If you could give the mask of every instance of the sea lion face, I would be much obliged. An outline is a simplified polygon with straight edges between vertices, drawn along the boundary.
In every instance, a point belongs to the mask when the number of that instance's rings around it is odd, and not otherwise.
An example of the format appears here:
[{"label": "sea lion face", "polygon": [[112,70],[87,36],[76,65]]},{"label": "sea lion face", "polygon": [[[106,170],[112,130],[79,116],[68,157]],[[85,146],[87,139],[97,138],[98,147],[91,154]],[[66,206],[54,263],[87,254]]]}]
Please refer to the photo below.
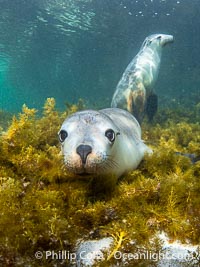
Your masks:
[{"label": "sea lion face", "polygon": [[166,44],[171,43],[172,43],[174,38],[173,37],[172,35],[160,34],[155,34],[148,36],[144,41],[142,47],[145,48],[153,46],[157,46],[164,47]]},{"label": "sea lion face", "polygon": [[112,156],[115,145],[118,141],[119,129],[115,125],[110,118],[101,113],[96,111],[89,110],[75,113],[71,116],[66,119],[63,124],[58,134],[62,147],[62,151],[64,155],[64,159],[66,167],[68,171],[74,174],[84,175],[95,174],[109,174],[111,168],[115,166],[115,163]]}]

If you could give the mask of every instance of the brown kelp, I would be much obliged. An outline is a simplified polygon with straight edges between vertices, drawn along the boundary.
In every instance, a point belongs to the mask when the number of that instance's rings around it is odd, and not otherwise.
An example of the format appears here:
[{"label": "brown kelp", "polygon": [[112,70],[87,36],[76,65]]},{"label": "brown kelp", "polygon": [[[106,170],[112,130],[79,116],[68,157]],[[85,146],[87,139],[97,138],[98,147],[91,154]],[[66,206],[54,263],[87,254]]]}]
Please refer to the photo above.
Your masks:
[{"label": "brown kelp", "polygon": [[[35,256],[37,251],[43,252],[52,250],[56,252],[64,250],[70,253],[74,252],[78,240],[91,239],[113,236],[114,243],[111,252],[115,253],[116,249],[125,252],[135,252],[140,248],[145,246],[153,251],[158,251],[161,246],[155,236],[157,232],[164,230],[172,240],[176,239],[193,244],[200,244],[200,199],[199,195],[200,189],[200,162],[192,164],[189,158],[173,153],[177,152],[200,154],[199,141],[200,143],[199,104],[185,116],[185,109],[159,111],[153,125],[144,122],[142,126],[143,132],[143,139],[151,146],[154,151],[153,155],[145,157],[138,169],[121,178],[117,184],[105,182],[101,189],[101,177],[97,192],[93,190],[97,183],[91,178],[82,178],[70,177],[67,173],[64,166],[57,135],[59,128],[65,117],[83,107],[82,100],[76,105],[69,105],[64,113],[55,109],[55,99],[49,98],[45,103],[42,116],[38,116],[36,109],[30,109],[24,105],[21,113],[13,117],[8,128],[1,131],[0,144],[0,266],[25,266],[25,264],[32,266],[54,266],[55,262],[68,266],[72,263],[69,256],[65,259],[47,258],[43,257],[39,260]],[[132,266],[149,266],[154,263],[135,258]],[[110,266],[118,260],[108,256],[99,266]]]}]

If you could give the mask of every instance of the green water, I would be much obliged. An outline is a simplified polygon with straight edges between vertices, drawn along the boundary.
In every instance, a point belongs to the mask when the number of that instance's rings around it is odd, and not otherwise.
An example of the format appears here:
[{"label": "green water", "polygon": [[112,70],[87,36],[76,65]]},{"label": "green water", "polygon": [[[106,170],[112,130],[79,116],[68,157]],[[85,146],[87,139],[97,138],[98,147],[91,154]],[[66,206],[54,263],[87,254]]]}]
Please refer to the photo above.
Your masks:
[{"label": "green water", "polygon": [[77,102],[79,98],[86,99],[89,107],[108,107],[117,84],[127,65],[137,53],[145,37],[153,33],[165,33],[174,35],[175,41],[173,45],[164,49],[159,76],[155,89],[159,97],[159,105],[180,105],[193,106],[200,101],[200,89],[199,47],[200,40],[199,13],[200,0],[192,0],[188,6],[188,0],[142,0],[138,1],[128,0],[76,0],[35,0],[30,1],[16,0],[0,0],[0,108],[7,111],[18,112],[23,104],[40,109],[47,97],[55,97],[58,107],[64,110],[66,102]]}]

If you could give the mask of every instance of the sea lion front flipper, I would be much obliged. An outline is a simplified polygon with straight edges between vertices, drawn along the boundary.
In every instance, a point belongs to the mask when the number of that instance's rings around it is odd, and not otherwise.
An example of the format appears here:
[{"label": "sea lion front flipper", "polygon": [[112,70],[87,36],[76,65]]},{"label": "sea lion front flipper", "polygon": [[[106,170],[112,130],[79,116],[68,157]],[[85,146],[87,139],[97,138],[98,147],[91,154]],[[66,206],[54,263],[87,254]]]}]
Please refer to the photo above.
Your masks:
[{"label": "sea lion front flipper", "polygon": [[132,106],[132,112],[140,124],[141,124],[142,121],[145,113],[146,94],[146,90],[143,84],[142,83],[138,83],[137,86],[137,90],[132,91],[132,99],[133,97]]},{"label": "sea lion front flipper", "polygon": [[127,111],[129,111],[132,115],[133,111],[133,95],[131,89],[127,97]]},{"label": "sea lion front flipper", "polygon": [[143,118],[142,113],[143,115],[143,111],[141,114],[141,101],[137,101],[140,100],[141,100],[136,93],[131,91],[128,96],[127,101],[127,110],[132,114],[134,114],[134,116],[137,120],[139,123],[140,125],[141,123]]},{"label": "sea lion front flipper", "polygon": [[153,119],[153,118],[157,111],[158,103],[158,98],[156,94],[155,93],[151,93],[148,97],[146,103],[146,107],[145,112],[147,115],[149,121],[150,123]]}]

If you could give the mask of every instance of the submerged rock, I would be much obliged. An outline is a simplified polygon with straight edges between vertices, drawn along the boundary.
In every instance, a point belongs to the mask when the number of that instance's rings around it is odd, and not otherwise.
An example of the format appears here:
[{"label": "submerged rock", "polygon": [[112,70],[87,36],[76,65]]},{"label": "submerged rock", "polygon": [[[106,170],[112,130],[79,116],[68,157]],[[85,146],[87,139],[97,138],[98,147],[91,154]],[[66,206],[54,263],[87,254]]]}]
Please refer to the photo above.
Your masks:
[{"label": "submerged rock", "polygon": [[163,241],[162,252],[162,254],[158,263],[158,267],[164,267],[168,266],[173,267],[194,266],[199,266],[200,256],[198,252],[198,246],[194,246],[190,244],[184,244],[177,240],[170,242],[170,241],[166,234],[164,232],[159,235],[160,240]]},{"label": "submerged rock", "polygon": [[77,267],[90,266],[94,266],[92,265],[96,262],[94,261],[100,261],[105,260],[105,254],[102,252],[108,251],[111,246],[113,242],[113,239],[110,237],[106,238],[103,238],[99,240],[93,240],[85,241],[80,244],[78,249],[77,252]]},{"label": "submerged rock", "polygon": [[[162,245],[160,251],[154,252],[145,247],[137,248],[137,252],[133,252],[125,253],[119,250],[113,256],[116,260],[121,259],[111,266],[122,266],[132,264],[136,260],[143,260],[143,264],[148,264],[143,266],[151,266],[164,267],[168,266],[173,267],[194,266],[198,266],[200,260],[198,251],[199,247],[188,244],[184,244],[177,240],[171,242],[166,233],[162,232],[155,236],[161,241]],[[96,266],[95,263],[102,261],[106,261],[106,255],[110,255],[112,246],[114,242],[113,238],[109,237],[98,240],[91,240],[82,242],[79,246],[76,254],[77,256],[76,261],[77,267],[89,267]],[[149,261],[153,262],[152,266]]]}]

